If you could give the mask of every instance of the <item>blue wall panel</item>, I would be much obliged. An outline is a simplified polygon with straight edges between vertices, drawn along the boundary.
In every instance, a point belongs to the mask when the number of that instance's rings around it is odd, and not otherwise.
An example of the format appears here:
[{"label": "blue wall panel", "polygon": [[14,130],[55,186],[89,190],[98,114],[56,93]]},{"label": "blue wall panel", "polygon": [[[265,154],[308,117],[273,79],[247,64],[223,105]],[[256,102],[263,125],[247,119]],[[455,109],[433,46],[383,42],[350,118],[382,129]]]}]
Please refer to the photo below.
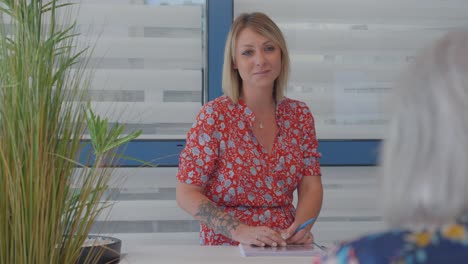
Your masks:
[{"label": "blue wall panel", "polygon": [[381,140],[319,140],[319,150],[322,155],[321,164],[327,166],[372,166],[377,165],[378,161],[379,152],[381,144]]},{"label": "blue wall panel", "polygon": [[[372,166],[377,165],[378,159],[378,154],[381,142],[380,140],[319,140],[319,151],[322,155],[321,162],[321,166]],[[129,143],[125,148],[125,155],[149,163],[147,164],[130,159],[122,158],[119,162],[120,166],[128,167],[151,166],[165,167],[169,166],[172,167],[178,165],[179,153],[185,145],[185,141],[181,140],[167,140],[161,141],[137,140]],[[87,145],[82,153],[80,161],[85,164],[89,156],[91,148]]]},{"label": "blue wall panel", "polygon": [[232,21],[233,11],[233,4],[232,0],[207,0],[208,44],[208,63],[207,67],[208,71],[208,100],[211,100],[222,95],[222,73],[224,50],[225,41]]}]

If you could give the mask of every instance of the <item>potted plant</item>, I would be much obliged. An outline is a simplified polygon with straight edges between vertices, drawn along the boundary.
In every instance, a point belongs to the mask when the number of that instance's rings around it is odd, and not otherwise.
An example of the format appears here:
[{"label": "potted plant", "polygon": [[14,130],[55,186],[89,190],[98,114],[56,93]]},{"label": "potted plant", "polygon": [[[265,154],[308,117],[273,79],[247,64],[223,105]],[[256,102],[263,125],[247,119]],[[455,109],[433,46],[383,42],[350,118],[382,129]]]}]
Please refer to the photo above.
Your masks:
[{"label": "potted plant", "polygon": [[[120,125],[110,127],[107,121],[93,112],[86,93],[91,81],[91,72],[85,70],[92,49],[78,49],[78,35],[76,25],[67,10],[71,4],[55,0],[0,0],[0,203],[0,263],[30,264],[55,263],[75,263],[85,254],[87,263],[98,263],[103,251],[86,255],[83,245],[88,241],[97,241],[87,235],[100,212],[109,205],[106,195],[114,164],[122,150],[121,146],[138,136],[140,131],[124,135],[124,127]],[[93,155],[87,163],[81,165],[79,158],[84,142],[85,133],[89,134],[89,142],[93,148]],[[60,10],[66,11],[59,15]]]}]

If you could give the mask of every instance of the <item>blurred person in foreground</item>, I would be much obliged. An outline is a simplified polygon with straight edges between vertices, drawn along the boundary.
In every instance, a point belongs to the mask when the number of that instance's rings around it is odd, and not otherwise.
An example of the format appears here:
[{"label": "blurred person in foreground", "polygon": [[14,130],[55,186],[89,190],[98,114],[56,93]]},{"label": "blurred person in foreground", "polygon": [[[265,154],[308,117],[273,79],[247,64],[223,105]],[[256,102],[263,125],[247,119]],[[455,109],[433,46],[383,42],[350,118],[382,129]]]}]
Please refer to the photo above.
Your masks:
[{"label": "blurred person in foreground", "polygon": [[454,32],[446,35],[431,46],[425,49],[405,73],[395,87],[393,96],[389,104],[392,108],[388,134],[383,146],[383,209],[384,219],[389,226],[390,230],[343,243],[322,262],[330,263],[468,263],[468,238],[467,233],[468,213],[468,32]]},{"label": "blurred person in foreground", "polygon": [[[311,231],[313,223],[297,233],[293,231],[308,219],[318,216],[322,203],[322,183],[313,116],[305,103],[285,97],[284,93],[288,83],[289,57],[284,37],[277,25],[266,14],[256,12],[239,15],[233,22],[226,42],[223,69],[223,88],[224,94],[203,106],[187,136],[187,143],[180,156],[177,190],[178,205],[201,222],[200,239],[202,245],[236,245],[240,243],[261,246],[284,246],[288,244],[309,244],[313,242]],[[298,206],[293,206],[293,193],[298,190]]]}]

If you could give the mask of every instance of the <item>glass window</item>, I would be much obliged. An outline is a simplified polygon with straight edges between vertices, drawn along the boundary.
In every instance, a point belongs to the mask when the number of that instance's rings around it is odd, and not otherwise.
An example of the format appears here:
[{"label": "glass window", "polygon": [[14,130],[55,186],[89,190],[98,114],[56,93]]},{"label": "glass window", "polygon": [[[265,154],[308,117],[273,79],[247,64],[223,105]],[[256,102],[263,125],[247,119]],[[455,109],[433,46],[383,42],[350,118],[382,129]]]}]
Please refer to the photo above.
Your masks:
[{"label": "glass window", "polygon": [[315,117],[318,139],[381,139],[387,122],[384,102],[392,88],[394,82],[398,75],[414,57],[420,49],[449,30],[465,27],[468,23],[468,2],[463,0],[416,0],[412,1],[398,0],[391,1],[383,0],[293,0],[289,1],[279,0],[234,0],[234,17],[242,12],[261,11],[267,13],[281,28],[288,42],[292,67],[291,77],[287,96],[305,101],[311,109]]},{"label": "glass window", "polygon": [[142,129],[143,133],[140,139],[184,139],[202,103],[202,92],[204,85],[205,52],[204,48],[205,36],[205,1],[195,0],[82,0],[80,7],[78,21],[81,37],[90,44],[96,43],[95,50],[90,62],[95,76],[89,95],[93,106],[99,114],[106,116],[111,121],[125,124],[128,129]]}]

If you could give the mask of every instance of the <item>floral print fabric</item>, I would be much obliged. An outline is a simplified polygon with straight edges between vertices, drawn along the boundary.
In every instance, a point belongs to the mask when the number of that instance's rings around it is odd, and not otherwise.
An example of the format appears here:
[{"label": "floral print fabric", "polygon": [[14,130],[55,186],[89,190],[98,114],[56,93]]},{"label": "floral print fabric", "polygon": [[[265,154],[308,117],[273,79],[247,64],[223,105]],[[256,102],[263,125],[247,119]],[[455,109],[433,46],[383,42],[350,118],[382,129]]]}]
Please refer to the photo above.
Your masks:
[{"label": "floral print fabric", "polygon": [[[177,177],[179,181],[203,187],[205,195],[220,206],[227,212],[245,224],[258,226],[263,225],[269,226],[277,230],[287,228],[294,220],[295,210],[292,204],[294,191],[304,176],[317,176],[321,175],[313,117],[305,103],[287,98],[277,103],[276,114],[278,133],[270,153],[258,142],[252,131],[255,115],[242,100],[234,104],[228,97],[222,96],[208,103],[203,106],[187,136],[186,146],[181,153]],[[205,225],[201,223],[201,245],[237,245],[235,241],[215,232]]]},{"label": "floral print fabric", "polygon": [[458,223],[443,226],[439,228],[431,230],[421,230],[416,232],[412,232],[407,230],[395,230],[378,234],[366,236],[348,243],[344,243],[331,252],[323,261],[323,263],[335,263],[339,264],[344,263],[367,264],[374,263],[415,264],[467,263],[468,263],[468,249],[467,224]]}]

